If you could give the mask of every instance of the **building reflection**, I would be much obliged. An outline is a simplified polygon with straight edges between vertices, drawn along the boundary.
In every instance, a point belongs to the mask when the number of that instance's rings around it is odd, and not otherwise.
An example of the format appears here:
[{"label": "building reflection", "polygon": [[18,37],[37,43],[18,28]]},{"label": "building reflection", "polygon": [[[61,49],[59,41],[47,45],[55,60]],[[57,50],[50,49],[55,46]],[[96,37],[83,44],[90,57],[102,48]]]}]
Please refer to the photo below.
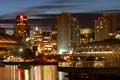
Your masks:
[{"label": "building reflection", "polygon": [[0,76],[0,80],[57,80],[57,67],[53,65],[45,65],[39,66],[41,65],[37,66],[30,66],[30,68],[23,68],[19,67],[16,65],[8,65],[4,67],[0,67],[0,73],[1,71]]}]

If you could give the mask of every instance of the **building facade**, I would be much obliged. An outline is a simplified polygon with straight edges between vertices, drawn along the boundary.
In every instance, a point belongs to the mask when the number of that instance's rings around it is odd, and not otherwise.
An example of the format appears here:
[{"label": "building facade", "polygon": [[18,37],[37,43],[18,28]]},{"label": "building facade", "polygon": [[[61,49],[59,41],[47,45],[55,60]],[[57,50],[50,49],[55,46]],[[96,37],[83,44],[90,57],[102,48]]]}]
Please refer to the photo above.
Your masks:
[{"label": "building facade", "polygon": [[78,23],[76,19],[72,19],[74,18],[68,13],[62,12],[64,13],[62,13],[58,16],[57,17],[57,52],[60,54],[68,52],[73,49],[77,46],[78,46],[79,42],[80,44],[79,37],[79,33],[80,35],[79,30],[79,28]]},{"label": "building facade", "polygon": [[110,38],[114,38],[116,34],[116,15],[111,13],[105,13],[107,14],[103,14],[103,16],[97,18],[99,19],[95,20],[95,41],[99,41]]},{"label": "building facade", "polygon": [[80,31],[80,45],[83,45],[88,43],[89,42],[93,42],[94,41],[93,36],[93,30],[91,28],[87,27],[85,28],[81,28]]},{"label": "building facade", "polygon": [[69,49],[73,49],[74,52],[78,51],[78,49],[80,45],[80,27],[79,22],[76,18],[72,18],[71,31],[71,48]]},{"label": "building facade", "polygon": [[57,26],[53,26],[52,29],[51,36],[52,42],[51,40],[54,50],[58,51],[57,50]]},{"label": "building facade", "polygon": [[[33,52],[37,53],[36,52],[39,54],[41,53],[48,54],[55,54],[56,52],[55,53],[56,49],[56,42],[55,44],[56,40],[56,37],[54,40],[53,37],[52,38],[54,31],[50,32],[45,32],[47,31],[43,32],[43,30],[39,27],[34,27],[36,28],[32,30],[32,35],[30,37],[30,41],[29,39],[31,47],[33,50]],[[55,33],[54,38],[56,35]]]},{"label": "building facade", "polygon": [[29,28],[27,16],[23,15],[25,14],[20,14],[18,15],[17,15],[16,19],[16,23],[14,29],[14,35],[17,39],[18,38],[22,40],[26,40],[25,39],[30,36],[30,28]]},{"label": "building facade", "polygon": [[32,33],[30,37],[30,46],[35,54],[38,54],[35,52],[37,52],[41,53],[42,51],[43,46],[42,41],[43,41],[42,30],[40,27],[35,27],[32,31]]}]

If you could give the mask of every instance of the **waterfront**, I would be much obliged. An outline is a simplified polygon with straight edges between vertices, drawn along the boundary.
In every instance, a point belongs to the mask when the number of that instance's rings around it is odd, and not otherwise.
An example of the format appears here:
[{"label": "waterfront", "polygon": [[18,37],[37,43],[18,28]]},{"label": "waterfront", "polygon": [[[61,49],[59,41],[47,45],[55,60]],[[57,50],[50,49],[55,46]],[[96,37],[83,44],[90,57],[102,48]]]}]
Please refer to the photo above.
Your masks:
[{"label": "waterfront", "polygon": [[23,67],[16,65],[7,65],[4,67],[0,67],[0,80],[57,80],[57,69],[56,71],[57,67],[54,65],[40,65],[34,66],[36,65],[32,66],[23,66]]},{"label": "waterfront", "polygon": [[[76,80],[76,77],[78,77],[78,79],[84,80],[86,77],[87,79],[88,80],[98,80],[101,78],[98,76],[102,76],[104,79],[107,78],[109,78],[105,76],[106,75],[110,77],[114,75],[116,79],[117,75],[119,78],[120,66],[119,60],[120,60],[119,54],[83,54],[67,54],[65,55],[45,55],[39,59],[39,62],[36,62],[36,60],[32,61],[33,60],[27,60],[27,62],[23,61],[24,62],[16,62],[19,60],[10,60],[6,62],[5,62],[6,60],[0,63],[0,80]],[[111,79],[107,79],[109,80]],[[54,62],[51,62],[52,61]],[[82,78],[83,76],[83,79]]]},{"label": "waterfront", "polygon": [[[30,0],[29,3],[25,4],[27,1],[18,2],[18,0],[14,1],[9,1],[6,3],[7,0],[3,0],[5,1],[1,1],[1,5],[0,24],[0,80],[119,80],[120,78],[120,21],[119,6],[116,6],[118,2],[110,1],[111,2],[108,7],[108,2],[103,2],[102,7],[99,1],[88,1],[74,0],[76,1],[70,0],[50,0],[52,1],[38,0],[34,1]],[[5,13],[3,15],[4,11],[10,11]],[[88,3],[93,6],[89,7]],[[15,7],[16,11],[12,11]],[[111,8],[113,9],[108,9],[107,7]],[[20,5],[17,4],[20,3]],[[3,5],[4,2],[4,7]]]},{"label": "waterfront", "polygon": [[47,64],[31,65],[31,63],[29,64],[22,64],[25,62],[21,62],[21,64],[15,64],[13,66],[12,62],[9,62],[9,64],[3,65],[1,65],[0,70],[0,80],[102,80],[111,80],[116,79],[114,80],[119,80],[120,76],[120,63],[118,62],[114,62],[98,61],[72,61],[65,61],[67,62],[63,61],[65,62],[58,62],[58,65]]}]

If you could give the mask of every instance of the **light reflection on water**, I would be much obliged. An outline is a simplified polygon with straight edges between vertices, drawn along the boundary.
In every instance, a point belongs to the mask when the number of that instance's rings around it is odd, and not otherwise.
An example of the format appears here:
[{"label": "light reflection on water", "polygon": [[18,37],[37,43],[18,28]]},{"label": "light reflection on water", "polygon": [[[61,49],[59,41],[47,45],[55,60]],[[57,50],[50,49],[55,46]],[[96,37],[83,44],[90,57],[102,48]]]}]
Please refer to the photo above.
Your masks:
[{"label": "light reflection on water", "polygon": [[57,80],[57,66],[53,65],[44,65],[34,66],[26,67],[28,68],[22,67],[23,68],[16,66],[18,65],[11,65],[13,66],[9,65],[4,66],[6,67],[0,67],[0,80]]}]

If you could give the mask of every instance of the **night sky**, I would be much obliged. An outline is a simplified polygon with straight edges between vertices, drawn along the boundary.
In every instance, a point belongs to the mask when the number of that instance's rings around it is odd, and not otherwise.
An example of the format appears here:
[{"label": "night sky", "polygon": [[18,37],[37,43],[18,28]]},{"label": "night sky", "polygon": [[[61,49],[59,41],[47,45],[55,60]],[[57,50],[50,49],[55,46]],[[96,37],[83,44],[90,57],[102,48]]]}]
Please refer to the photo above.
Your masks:
[{"label": "night sky", "polygon": [[[56,15],[60,14],[62,12],[68,12],[72,14],[74,16],[79,19],[82,24],[82,26],[93,26],[93,21],[99,14],[97,13],[108,12],[112,12],[119,13],[120,9],[120,0],[0,0],[0,27],[5,27],[9,28],[14,26],[11,26],[11,23],[13,24],[15,20],[16,15],[23,13],[28,16],[29,22],[32,27],[33,23],[35,25],[49,26],[53,25],[55,21]],[[10,24],[10,26],[9,25],[5,26],[3,25],[7,23],[8,24]]]}]

